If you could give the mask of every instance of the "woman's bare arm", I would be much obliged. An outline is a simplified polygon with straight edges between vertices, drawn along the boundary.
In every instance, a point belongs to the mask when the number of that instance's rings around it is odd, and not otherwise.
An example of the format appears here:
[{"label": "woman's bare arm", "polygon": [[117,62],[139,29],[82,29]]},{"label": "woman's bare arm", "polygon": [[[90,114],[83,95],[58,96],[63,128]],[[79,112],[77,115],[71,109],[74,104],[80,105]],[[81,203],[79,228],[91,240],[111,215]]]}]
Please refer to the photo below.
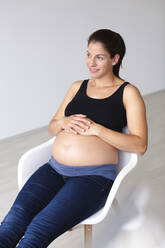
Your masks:
[{"label": "woman's bare arm", "polygon": [[127,85],[124,90],[123,97],[123,103],[125,107],[126,111],[127,121],[128,131],[129,129],[130,134],[121,133],[107,128],[99,124],[96,125],[96,135],[106,142],[112,145],[120,150],[126,151],[139,154],[139,155],[143,155],[146,152],[148,144],[148,130],[146,116],[146,110],[144,101],[139,91],[135,86],[131,85]]}]

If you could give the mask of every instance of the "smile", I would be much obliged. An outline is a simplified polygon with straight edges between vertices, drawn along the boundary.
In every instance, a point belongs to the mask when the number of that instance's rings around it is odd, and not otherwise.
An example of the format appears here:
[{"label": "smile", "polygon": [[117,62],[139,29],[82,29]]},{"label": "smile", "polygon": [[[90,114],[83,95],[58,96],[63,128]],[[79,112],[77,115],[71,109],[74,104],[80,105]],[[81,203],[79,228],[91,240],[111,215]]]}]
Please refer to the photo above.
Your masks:
[{"label": "smile", "polygon": [[95,73],[100,70],[98,69],[90,69],[92,68],[88,69],[91,71],[89,72]]}]

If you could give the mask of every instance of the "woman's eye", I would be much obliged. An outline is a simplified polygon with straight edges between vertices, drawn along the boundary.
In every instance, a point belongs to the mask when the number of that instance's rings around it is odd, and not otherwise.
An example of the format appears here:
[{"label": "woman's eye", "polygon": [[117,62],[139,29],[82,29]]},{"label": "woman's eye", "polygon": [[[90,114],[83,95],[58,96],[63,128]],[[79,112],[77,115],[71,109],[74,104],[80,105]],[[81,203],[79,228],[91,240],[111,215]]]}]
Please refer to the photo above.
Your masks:
[{"label": "woman's eye", "polygon": [[98,57],[99,60],[103,60],[103,57]]},{"label": "woman's eye", "polygon": [[[103,60],[104,58],[99,56],[97,57],[99,60]],[[90,57],[90,54],[87,54],[87,57]]]}]

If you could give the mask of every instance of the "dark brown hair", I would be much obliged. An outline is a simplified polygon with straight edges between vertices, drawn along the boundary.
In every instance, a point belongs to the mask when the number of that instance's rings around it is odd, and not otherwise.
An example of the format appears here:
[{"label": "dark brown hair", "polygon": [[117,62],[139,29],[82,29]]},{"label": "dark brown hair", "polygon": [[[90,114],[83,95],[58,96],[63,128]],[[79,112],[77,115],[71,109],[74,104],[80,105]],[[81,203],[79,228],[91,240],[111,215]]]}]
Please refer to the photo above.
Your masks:
[{"label": "dark brown hair", "polygon": [[121,77],[119,75],[120,66],[122,66],[122,61],[124,56],[126,52],[126,47],[123,39],[120,34],[113,31],[109,29],[101,29],[92,33],[89,37],[87,41],[89,46],[90,42],[101,42],[103,46],[109,53],[111,58],[113,58],[115,54],[119,54],[120,56],[120,57],[117,64],[113,66],[113,72],[117,77]]}]

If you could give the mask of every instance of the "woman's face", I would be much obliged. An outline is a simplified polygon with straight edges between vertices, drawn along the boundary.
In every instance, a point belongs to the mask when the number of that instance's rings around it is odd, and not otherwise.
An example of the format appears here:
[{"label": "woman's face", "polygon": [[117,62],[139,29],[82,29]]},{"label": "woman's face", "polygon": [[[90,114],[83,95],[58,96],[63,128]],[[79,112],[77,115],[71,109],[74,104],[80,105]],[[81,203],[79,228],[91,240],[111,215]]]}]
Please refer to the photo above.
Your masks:
[{"label": "woman's face", "polygon": [[112,74],[113,65],[114,67],[117,58],[110,58],[110,55],[107,50],[105,50],[101,42],[90,42],[88,46],[86,57],[86,64],[89,70],[90,74],[92,78],[98,78],[102,77],[111,72]]}]

